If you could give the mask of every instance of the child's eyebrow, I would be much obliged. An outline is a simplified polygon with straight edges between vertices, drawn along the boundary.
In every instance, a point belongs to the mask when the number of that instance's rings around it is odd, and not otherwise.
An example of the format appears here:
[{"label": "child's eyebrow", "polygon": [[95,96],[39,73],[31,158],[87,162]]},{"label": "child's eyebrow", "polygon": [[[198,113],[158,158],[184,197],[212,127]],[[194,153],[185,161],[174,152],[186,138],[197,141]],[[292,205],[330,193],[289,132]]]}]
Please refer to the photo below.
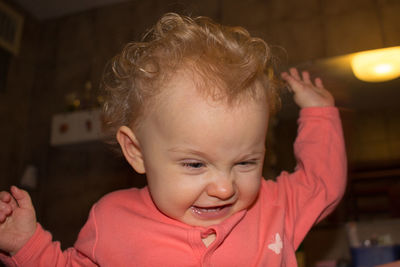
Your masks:
[{"label": "child's eyebrow", "polygon": [[167,149],[168,152],[177,153],[181,153],[197,155],[203,157],[207,157],[206,153],[190,148],[174,147]]},{"label": "child's eyebrow", "polygon": [[[207,158],[207,154],[203,152],[190,148],[189,148],[174,147],[169,149],[166,151],[173,153],[182,153],[196,155],[205,158]],[[265,148],[264,146],[262,150],[256,150],[246,153],[244,153],[237,158],[243,159],[251,157],[257,157],[263,155],[265,152]]]}]

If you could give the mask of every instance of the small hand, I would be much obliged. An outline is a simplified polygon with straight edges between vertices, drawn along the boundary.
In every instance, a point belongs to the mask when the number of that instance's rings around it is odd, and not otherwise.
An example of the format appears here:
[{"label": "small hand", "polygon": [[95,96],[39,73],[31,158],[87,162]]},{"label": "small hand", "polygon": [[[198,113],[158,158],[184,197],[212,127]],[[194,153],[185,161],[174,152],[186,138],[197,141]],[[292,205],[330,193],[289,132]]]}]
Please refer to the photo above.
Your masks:
[{"label": "small hand", "polygon": [[303,70],[301,78],[298,71],[296,68],[290,68],[289,73],[285,72],[282,73],[281,76],[289,85],[294,94],[294,100],[300,108],[311,107],[321,107],[334,106],[334,99],[331,93],[327,90],[324,87],[321,79],[317,77],[314,81],[314,85],[311,80],[309,72]]},{"label": "small hand", "polygon": [[29,193],[14,186],[11,189],[11,193],[4,191],[0,192],[0,250],[8,252],[13,255],[19,251],[23,246],[33,235],[36,229],[36,218],[35,211],[30,198]]}]

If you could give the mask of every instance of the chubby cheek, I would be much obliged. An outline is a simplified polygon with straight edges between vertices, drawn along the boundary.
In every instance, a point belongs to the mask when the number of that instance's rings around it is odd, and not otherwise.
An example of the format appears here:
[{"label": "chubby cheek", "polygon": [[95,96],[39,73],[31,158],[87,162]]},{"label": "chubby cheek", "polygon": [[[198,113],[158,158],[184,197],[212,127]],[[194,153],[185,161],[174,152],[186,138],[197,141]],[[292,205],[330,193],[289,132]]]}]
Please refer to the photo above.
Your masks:
[{"label": "chubby cheek", "polygon": [[173,218],[178,219],[182,218],[187,210],[192,206],[201,194],[202,190],[202,185],[195,179],[181,179],[178,177],[173,178],[171,177],[163,180],[163,182],[153,183],[154,184],[149,183],[149,187],[153,200],[160,211],[166,215]]},{"label": "chubby cheek", "polygon": [[242,208],[246,208],[249,206],[254,202],[258,195],[260,189],[261,183],[261,179],[263,179],[259,176],[255,176],[250,178],[248,177],[243,178],[245,179],[239,179],[237,184],[239,189],[240,195],[241,204],[246,206]]}]

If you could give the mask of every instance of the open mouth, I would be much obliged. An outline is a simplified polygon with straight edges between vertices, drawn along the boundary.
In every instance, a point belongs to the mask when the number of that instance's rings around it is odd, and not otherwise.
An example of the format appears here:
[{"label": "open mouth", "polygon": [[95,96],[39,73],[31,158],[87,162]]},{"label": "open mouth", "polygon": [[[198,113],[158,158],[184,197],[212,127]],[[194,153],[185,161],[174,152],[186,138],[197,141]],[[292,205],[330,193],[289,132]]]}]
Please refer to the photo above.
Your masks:
[{"label": "open mouth", "polygon": [[224,217],[228,214],[229,214],[232,204],[228,204],[226,205],[218,206],[206,207],[192,206],[191,209],[195,216],[200,218],[203,219],[216,219]]}]

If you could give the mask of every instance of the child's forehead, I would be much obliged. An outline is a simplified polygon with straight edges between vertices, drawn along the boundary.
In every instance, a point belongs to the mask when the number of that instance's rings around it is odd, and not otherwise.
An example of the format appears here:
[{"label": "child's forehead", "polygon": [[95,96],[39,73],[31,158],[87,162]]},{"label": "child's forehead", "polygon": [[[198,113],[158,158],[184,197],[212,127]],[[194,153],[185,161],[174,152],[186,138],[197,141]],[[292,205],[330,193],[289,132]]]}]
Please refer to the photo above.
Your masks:
[{"label": "child's forehead", "polygon": [[169,124],[174,127],[179,128],[185,125],[205,125],[209,125],[210,121],[221,121],[218,125],[226,123],[228,119],[236,118],[237,121],[240,117],[249,119],[260,114],[265,114],[265,119],[268,119],[268,108],[265,102],[258,101],[258,103],[254,100],[248,99],[229,104],[223,100],[216,100],[203,94],[195,87],[193,87],[191,81],[180,79],[181,83],[171,84],[170,93],[160,100],[160,103],[153,113],[149,116],[150,120],[159,124]]},{"label": "child's forehead", "polygon": [[250,86],[247,90],[243,90],[240,94],[236,94],[225,87],[217,77],[213,77],[211,76],[205,77],[194,69],[189,68],[181,69],[170,75],[160,87],[160,93],[158,99],[158,105],[166,105],[176,103],[170,100],[179,100],[185,102],[193,98],[200,98],[212,105],[223,106],[233,108],[245,105],[249,103],[254,104],[266,104],[266,100],[265,89],[261,84],[257,82]]},{"label": "child's forehead", "polygon": [[202,88],[196,83],[196,79],[189,73],[178,73],[166,83],[162,85],[161,91],[156,100],[151,107],[142,118],[138,130],[143,133],[140,135],[145,135],[147,130],[155,127],[161,132],[166,129],[172,128],[176,130],[189,128],[196,131],[205,130],[214,122],[219,122],[215,125],[225,125],[230,123],[242,125],[244,121],[257,123],[252,127],[259,127],[259,125],[265,125],[268,120],[269,114],[266,98],[258,98],[244,97],[228,103],[226,99],[215,99],[203,91],[210,88]]},{"label": "child's forehead", "polygon": [[180,68],[174,72],[163,77],[158,84],[157,92],[154,96],[144,103],[143,113],[136,122],[135,128],[139,131],[149,118],[155,118],[157,121],[170,120],[172,117],[167,115],[175,114],[179,115],[184,109],[188,108],[192,110],[194,115],[198,115],[202,112],[204,113],[213,109],[218,109],[219,113],[243,111],[247,113],[248,109],[261,110],[266,113],[268,120],[269,114],[269,104],[263,87],[259,84],[255,84],[256,90],[244,92],[240,95],[233,97],[229,94],[229,90],[223,90],[227,88],[220,88],[218,84],[211,78],[207,80],[194,70],[189,68]]}]

